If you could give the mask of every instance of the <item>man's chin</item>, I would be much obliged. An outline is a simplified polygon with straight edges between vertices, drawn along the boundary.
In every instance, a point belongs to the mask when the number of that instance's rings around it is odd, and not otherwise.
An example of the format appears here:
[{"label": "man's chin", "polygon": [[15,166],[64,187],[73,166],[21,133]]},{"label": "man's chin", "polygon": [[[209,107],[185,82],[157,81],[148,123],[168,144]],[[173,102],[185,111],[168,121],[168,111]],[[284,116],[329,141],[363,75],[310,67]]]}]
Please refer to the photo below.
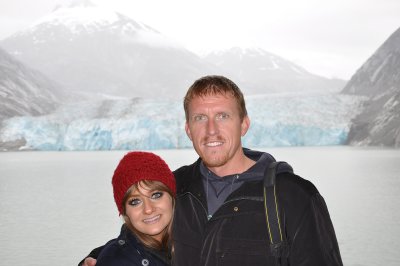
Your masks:
[{"label": "man's chin", "polygon": [[227,161],[223,158],[219,157],[215,157],[211,158],[202,158],[203,162],[206,166],[210,168],[214,167],[218,167],[223,166],[226,162]]}]

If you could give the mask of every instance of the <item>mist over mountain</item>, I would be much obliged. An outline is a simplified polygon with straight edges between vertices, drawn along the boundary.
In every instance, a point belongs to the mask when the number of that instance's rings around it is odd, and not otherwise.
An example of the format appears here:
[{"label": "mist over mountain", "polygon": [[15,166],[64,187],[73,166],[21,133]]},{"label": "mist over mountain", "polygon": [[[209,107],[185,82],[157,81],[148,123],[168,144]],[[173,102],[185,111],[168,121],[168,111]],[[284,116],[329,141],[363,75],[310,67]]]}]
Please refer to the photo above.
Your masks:
[{"label": "mist over mountain", "polygon": [[1,45],[10,53],[23,62],[39,70],[69,90],[130,97],[153,97],[161,95],[168,97],[181,97],[193,80],[205,74],[214,72],[214,68],[204,62],[194,54],[150,27],[121,14],[92,4],[88,1],[83,1],[64,7],[58,7],[51,13],[26,30],[17,33],[2,41]]},{"label": "mist over mountain", "polygon": [[400,28],[389,37],[352,77],[342,92],[348,94],[367,96],[369,99],[365,104],[364,111],[353,120],[349,134],[348,143],[354,145],[367,145],[400,147]]},{"label": "mist over mountain", "polygon": [[47,114],[55,110],[60,102],[63,95],[60,85],[49,79],[39,72],[26,66],[14,58],[5,51],[0,48],[0,100],[1,104],[0,111],[0,121],[8,117],[29,115],[36,116]]},{"label": "mist over mountain", "polygon": [[253,94],[257,94],[283,92],[338,92],[343,88],[346,82],[339,79],[329,79],[319,76],[310,73],[303,68],[283,58],[268,52],[260,48],[245,48],[235,47],[230,49],[213,52],[203,57],[206,61],[215,65],[221,74],[232,78],[241,87],[247,89],[246,93]]},{"label": "mist over mountain", "polygon": [[273,92],[314,91],[329,91],[342,89],[345,84],[343,80],[331,80],[309,73],[301,67],[261,49],[245,49],[235,48],[210,54],[203,58],[198,56],[144,23],[138,22],[120,13],[93,5],[89,0],[83,0],[65,7],[60,6],[30,27],[11,36],[0,43],[8,52],[26,64],[39,70],[71,91],[76,91],[127,97],[153,97],[161,95],[165,97],[181,98],[190,84],[199,77],[211,74],[221,74],[229,77],[240,85],[245,94],[260,94]]}]

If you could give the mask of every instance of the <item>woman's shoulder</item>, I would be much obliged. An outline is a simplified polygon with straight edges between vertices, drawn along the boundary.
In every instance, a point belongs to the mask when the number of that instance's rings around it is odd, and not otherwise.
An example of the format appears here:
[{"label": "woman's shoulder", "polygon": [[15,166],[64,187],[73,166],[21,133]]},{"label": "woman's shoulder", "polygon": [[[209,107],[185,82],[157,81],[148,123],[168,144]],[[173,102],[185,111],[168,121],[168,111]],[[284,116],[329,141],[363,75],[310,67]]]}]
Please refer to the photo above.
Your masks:
[{"label": "woman's shoulder", "polygon": [[118,238],[110,240],[104,247],[100,254],[97,260],[96,266],[133,265],[131,266],[139,265],[137,266],[148,265],[156,265],[163,266],[168,265],[155,258],[151,253],[147,251],[141,243],[139,243],[130,231],[123,226],[120,236]]},{"label": "woman's shoulder", "polygon": [[[136,265],[135,263],[140,261],[141,254],[138,250],[140,244],[135,240],[127,236],[128,233],[126,228],[123,226],[120,234],[118,237],[107,242],[98,257],[96,265],[98,266],[119,265],[124,265],[128,263],[131,265]],[[137,265],[142,265],[141,263]]]},{"label": "woman's shoulder", "polygon": [[123,240],[117,238],[111,240],[105,244],[97,259],[97,261],[96,265],[99,266],[114,265],[119,262],[123,256],[124,250],[123,245],[125,244]]}]

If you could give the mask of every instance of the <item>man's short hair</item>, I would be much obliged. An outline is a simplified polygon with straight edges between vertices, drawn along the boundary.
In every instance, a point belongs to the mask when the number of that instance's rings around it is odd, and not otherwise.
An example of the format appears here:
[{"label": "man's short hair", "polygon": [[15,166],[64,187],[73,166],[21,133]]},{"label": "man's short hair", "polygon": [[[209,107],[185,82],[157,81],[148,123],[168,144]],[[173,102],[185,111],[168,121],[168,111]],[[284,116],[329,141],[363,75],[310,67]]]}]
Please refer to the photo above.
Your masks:
[{"label": "man's short hair", "polygon": [[232,95],[236,100],[239,111],[239,115],[241,120],[247,115],[247,111],[243,94],[239,88],[234,82],[227,78],[223,76],[213,75],[209,75],[198,79],[190,86],[184,98],[184,108],[186,120],[187,122],[189,119],[188,108],[190,103],[193,98],[198,97],[221,94],[222,95]]}]

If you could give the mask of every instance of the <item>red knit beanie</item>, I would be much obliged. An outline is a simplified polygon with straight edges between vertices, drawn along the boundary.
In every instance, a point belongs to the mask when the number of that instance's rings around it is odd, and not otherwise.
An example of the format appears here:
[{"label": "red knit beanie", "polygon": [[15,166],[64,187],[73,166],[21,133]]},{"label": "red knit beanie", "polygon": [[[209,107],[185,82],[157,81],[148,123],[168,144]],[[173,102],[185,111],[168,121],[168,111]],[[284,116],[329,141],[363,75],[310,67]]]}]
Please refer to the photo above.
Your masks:
[{"label": "red knit beanie", "polygon": [[114,197],[119,213],[122,214],[123,210],[123,198],[129,188],[136,183],[143,180],[152,180],[161,182],[167,186],[172,191],[175,196],[176,192],[176,185],[174,176],[165,161],[158,156],[152,153],[135,151],[136,152],[129,152],[122,158],[114,172],[112,181]]}]

